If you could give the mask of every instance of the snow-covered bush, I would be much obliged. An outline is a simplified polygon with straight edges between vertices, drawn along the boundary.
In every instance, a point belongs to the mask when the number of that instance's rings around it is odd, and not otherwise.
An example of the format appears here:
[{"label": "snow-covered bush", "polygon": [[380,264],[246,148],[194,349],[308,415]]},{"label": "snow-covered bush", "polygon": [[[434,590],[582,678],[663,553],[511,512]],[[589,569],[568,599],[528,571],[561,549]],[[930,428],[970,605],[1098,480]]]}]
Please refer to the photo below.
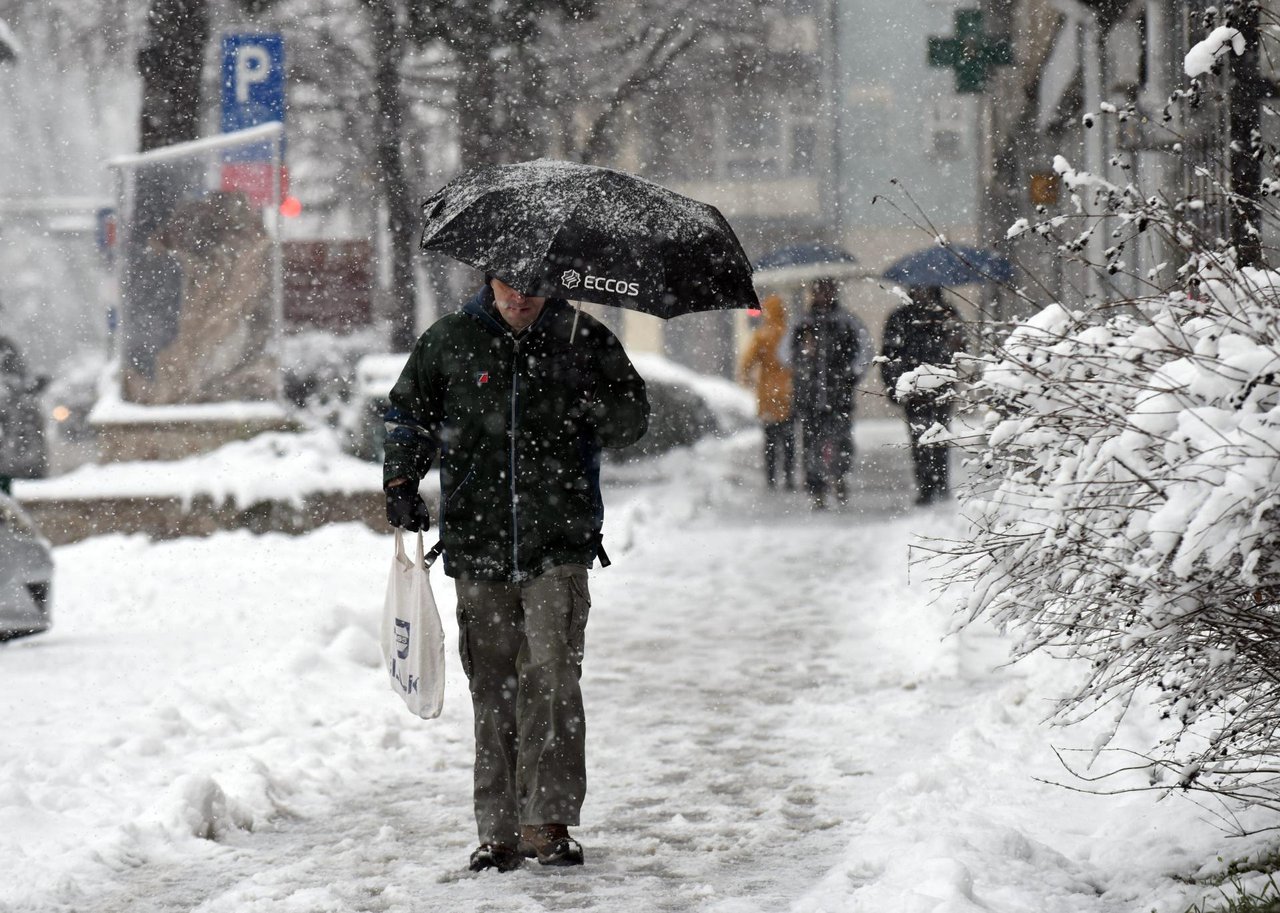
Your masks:
[{"label": "snow-covered bush", "polygon": [[1280,797],[1280,779],[1263,770],[1280,759],[1280,349],[1280,273],[1224,270],[1200,283],[1198,296],[1174,292],[1115,311],[1072,312],[1054,303],[1016,329],[989,360],[973,391],[986,408],[974,488],[965,501],[973,538],[948,546],[951,576],[973,587],[966,607],[970,617],[985,615],[1019,632],[1021,654],[1047,648],[1090,661],[1089,677],[1062,708],[1070,715],[1108,702],[1123,707],[1148,688],[1177,725],[1163,755],[1177,770],[1177,785],[1240,792],[1248,783]]},{"label": "snow-covered bush", "polygon": [[[1117,726],[1131,706],[1156,704],[1170,724],[1162,740],[1138,761],[1156,787],[1206,791],[1280,809],[1280,271],[1237,267],[1234,250],[1212,235],[1213,208],[1234,205],[1223,187],[1209,198],[1169,199],[1078,172],[1061,156],[1054,166],[1072,196],[1075,213],[1018,221],[1009,236],[1032,232],[1103,279],[1126,273],[1126,246],[1167,251],[1168,263],[1128,282],[1151,290],[1141,296],[1110,294],[1077,306],[1054,301],[1020,324],[989,353],[974,359],[972,382],[956,393],[980,418],[979,432],[964,442],[974,469],[963,507],[972,529],[965,540],[939,543],[945,582],[966,593],[961,624],[983,617],[1014,633],[1018,657],[1040,651],[1082,659],[1086,672],[1058,707],[1061,719],[1074,720],[1105,708]],[[1105,232],[1113,245],[1089,263],[1089,238]],[[1264,196],[1260,219],[1280,223],[1280,210]],[[1280,174],[1271,151],[1258,147],[1270,173]]]}]

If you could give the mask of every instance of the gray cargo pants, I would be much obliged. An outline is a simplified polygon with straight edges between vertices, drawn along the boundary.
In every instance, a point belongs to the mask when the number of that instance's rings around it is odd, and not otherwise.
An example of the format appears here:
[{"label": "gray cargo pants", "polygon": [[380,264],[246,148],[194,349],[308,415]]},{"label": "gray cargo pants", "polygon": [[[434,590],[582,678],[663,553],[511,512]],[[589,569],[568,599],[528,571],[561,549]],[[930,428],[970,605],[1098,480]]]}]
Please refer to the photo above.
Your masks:
[{"label": "gray cargo pants", "polygon": [[520,825],[555,823],[577,825],[586,787],[585,754],[585,718],[579,682],[590,599],[587,566],[565,564],[521,583],[457,580],[459,645],[463,667],[469,679],[475,719],[474,805],[480,842],[517,846]]}]

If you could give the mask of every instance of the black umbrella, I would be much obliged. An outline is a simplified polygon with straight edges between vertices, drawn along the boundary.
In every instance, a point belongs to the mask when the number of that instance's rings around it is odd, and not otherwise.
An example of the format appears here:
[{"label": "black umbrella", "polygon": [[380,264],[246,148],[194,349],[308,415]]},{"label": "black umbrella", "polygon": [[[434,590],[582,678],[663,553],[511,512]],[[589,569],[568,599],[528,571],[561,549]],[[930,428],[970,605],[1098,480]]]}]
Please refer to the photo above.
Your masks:
[{"label": "black umbrella", "polygon": [[496,277],[526,294],[559,297],[624,307],[665,318],[706,310],[759,307],[748,260],[731,227],[717,209],[630,174],[599,167],[544,159],[524,163],[481,167],[456,177],[424,203],[423,250],[437,250]]}]

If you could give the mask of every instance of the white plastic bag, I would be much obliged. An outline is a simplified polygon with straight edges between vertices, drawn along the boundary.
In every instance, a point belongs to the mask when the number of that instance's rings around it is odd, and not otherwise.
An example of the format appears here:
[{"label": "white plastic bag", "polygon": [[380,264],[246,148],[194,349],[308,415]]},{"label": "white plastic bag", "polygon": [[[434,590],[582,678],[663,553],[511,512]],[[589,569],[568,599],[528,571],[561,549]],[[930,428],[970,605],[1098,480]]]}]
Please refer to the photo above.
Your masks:
[{"label": "white plastic bag", "polygon": [[445,682],[445,649],[442,625],[430,585],[428,570],[424,562],[423,534],[417,533],[416,563],[405,553],[404,531],[397,529],[395,535],[395,550],[386,595],[381,634],[382,648],[392,687],[403,699],[411,712],[424,719],[436,718],[442,710]]}]

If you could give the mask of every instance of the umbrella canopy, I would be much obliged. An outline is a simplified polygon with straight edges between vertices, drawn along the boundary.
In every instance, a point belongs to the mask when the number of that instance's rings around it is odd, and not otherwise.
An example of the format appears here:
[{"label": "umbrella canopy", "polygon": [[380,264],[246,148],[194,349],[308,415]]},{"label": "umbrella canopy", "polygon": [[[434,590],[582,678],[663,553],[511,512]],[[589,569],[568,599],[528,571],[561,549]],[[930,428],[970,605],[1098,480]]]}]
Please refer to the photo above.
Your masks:
[{"label": "umbrella canopy", "polygon": [[755,283],[762,286],[787,284],[810,281],[821,278],[839,279],[862,272],[852,254],[842,248],[829,244],[814,242],[783,247],[767,253],[756,262]]},{"label": "umbrella canopy", "polygon": [[754,267],[760,271],[787,267],[820,264],[852,264],[857,262],[854,256],[843,249],[829,244],[816,242],[788,246],[773,250],[758,259]]},{"label": "umbrella canopy", "polygon": [[0,63],[10,63],[16,61],[21,55],[21,47],[14,34],[5,21],[0,20]]},{"label": "umbrella canopy", "polygon": [[1014,269],[1009,260],[996,252],[959,244],[948,244],[919,250],[902,258],[883,272],[883,278],[906,286],[955,286],[989,281],[1008,282],[1014,278]]},{"label": "umbrella canopy", "polygon": [[759,306],[752,284],[750,263],[731,227],[717,209],[630,174],[604,168],[546,159],[517,164],[485,166],[455,178],[424,203],[423,249],[441,252],[494,276],[526,294],[552,296],[624,307],[666,318],[698,311]]}]

